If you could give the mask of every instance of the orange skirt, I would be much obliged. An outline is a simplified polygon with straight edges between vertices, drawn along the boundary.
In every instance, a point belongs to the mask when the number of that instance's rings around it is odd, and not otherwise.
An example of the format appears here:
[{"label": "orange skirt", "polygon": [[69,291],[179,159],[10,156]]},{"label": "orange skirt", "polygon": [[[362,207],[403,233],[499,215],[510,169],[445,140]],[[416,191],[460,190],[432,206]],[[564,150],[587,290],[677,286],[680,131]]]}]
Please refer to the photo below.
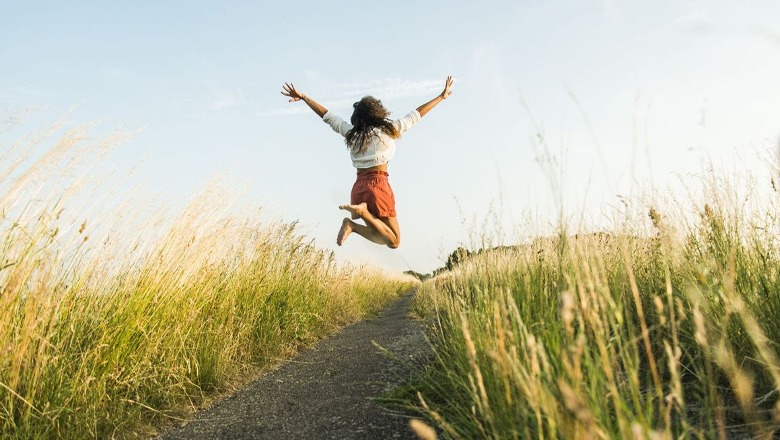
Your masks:
[{"label": "orange skirt", "polygon": [[366,203],[369,212],[376,217],[396,217],[395,202],[394,194],[388,180],[389,173],[383,171],[369,171],[359,173],[351,191],[351,204],[355,205],[362,203]]}]

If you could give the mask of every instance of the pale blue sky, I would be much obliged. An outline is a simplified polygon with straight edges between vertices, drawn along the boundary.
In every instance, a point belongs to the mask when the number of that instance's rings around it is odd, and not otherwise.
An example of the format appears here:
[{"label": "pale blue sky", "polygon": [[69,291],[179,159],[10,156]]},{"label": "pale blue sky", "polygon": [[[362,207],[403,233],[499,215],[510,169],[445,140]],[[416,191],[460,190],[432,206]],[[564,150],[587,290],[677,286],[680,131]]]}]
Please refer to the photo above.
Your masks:
[{"label": "pale blue sky", "polygon": [[[554,198],[535,133],[542,129],[555,158],[564,203],[570,213],[584,208],[586,217],[598,225],[604,209],[635,189],[660,188],[683,173],[698,170],[705,156],[728,162],[777,143],[780,64],[780,3],[772,1],[599,1],[367,2],[334,0],[325,2],[107,2],[3,1],[0,25],[0,111],[26,115],[26,131],[50,123],[75,106],[67,118],[75,122],[101,121],[99,130],[142,129],[110,159],[129,164],[144,159],[137,177],[175,202],[185,200],[214,175],[228,175],[238,191],[275,217],[298,221],[320,246],[334,249],[339,258],[374,263],[391,269],[429,271],[441,264],[447,252],[470,241],[472,219],[492,221],[490,207],[501,217],[504,231],[523,234],[543,229],[555,220]],[[456,78],[453,95],[401,138],[389,174],[398,202],[403,244],[395,252],[351,237],[341,249],[334,244],[342,213],[335,208],[346,201],[355,175],[342,140],[301,103],[290,104],[279,94],[283,81],[293,81],[298,88],[348,120],[352,102],[367,94],[376,95],[398,118],[437,94],[449,73]]]}]

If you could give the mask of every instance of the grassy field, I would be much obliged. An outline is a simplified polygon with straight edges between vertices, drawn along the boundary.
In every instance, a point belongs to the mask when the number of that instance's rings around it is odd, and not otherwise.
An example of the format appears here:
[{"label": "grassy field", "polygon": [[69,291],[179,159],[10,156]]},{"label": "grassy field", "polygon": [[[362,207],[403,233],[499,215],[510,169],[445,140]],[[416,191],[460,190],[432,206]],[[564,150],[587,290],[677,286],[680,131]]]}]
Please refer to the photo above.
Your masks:
[{"label": "grassy field", "polygon": [[370,315],[413,285],[413,280],[367,268],[336,265],[331,254],[318,249],[291,224],[261,221],[257,212],[241,213],[219,188],[203,192],[179,212],[171,212],[142,198],[111,206],[90,183],[106,154],[121,138],[93,139],[87,127],[54,127],[50,130],[8,145],[0,155],[0,377],[0,437],[22,439],[57,438],[122,438],[148,435],[158,426],[174,420],[216,393],[223,392],[267,366],[347,324]]},{"label": "grassy field", "polygon": [[780,268],[776,191],[762,199],[757,192],[736,190],[721,178],[705,178],[697,202],[648,204],[609,232],[572,234],[562,230],[557,236],[541,237],[521,245],[473,253],[452,270],[424,283],[415,300],[415,312],[425,318],[436,355],[409,400],[451,439],[572,439],[771,438],[780,425],[780,363],[777,355],[780,338]]}]

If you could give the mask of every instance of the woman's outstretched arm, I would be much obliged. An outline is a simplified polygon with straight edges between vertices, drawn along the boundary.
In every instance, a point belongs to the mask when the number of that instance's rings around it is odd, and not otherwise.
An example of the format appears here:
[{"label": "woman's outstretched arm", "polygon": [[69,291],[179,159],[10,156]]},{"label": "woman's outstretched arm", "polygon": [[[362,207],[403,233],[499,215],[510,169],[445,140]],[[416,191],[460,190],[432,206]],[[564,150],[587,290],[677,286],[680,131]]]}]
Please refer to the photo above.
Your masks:
[{"label": "woman's outstretched arm", "polygon": [[452,76],[448,76],[445,83],[445,87],[441,94],[437,95],[436,97],[429,101],[419,106],[417,109],[421,117],[423,116],[439,103],[443,100],[447,98],[452,93],[451,89],[453,82]]},{"label": "woman's outstretched arm", "polygon": [[294,102],[299,100],[303,100],[310,108],[322,118],[328,111],[327,109],[315,101],[311,98],[297,91],[292,83],[284,83],[282,94],[291,98],[288,102]]}]

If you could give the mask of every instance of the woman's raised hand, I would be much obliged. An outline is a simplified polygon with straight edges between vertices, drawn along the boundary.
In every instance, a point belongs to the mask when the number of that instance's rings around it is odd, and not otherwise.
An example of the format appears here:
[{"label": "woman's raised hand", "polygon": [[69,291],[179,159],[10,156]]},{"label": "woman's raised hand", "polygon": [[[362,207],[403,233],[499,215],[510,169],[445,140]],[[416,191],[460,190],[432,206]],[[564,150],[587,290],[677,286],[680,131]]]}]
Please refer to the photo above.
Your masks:
[{"label": "woman's raised hand", "polygon": [[448,76],[446,80],[445,87],[441,94],[435,97],[429,101],[421,105],[416,109],[419,113],[421,117],[426,114],[439,103],[451,95],[451,88],[454,81],[452,76]]},{"label": "woman's raised hand", "polygon": [[285,83],[283,87],[283,91],[281,93],[285,96],[292,98],[288,101],[293,102],[303,99],[304,95],[297,91],[292,83]]},{"label": "woman's raised hand", "polygon": [[448,76],[446,80],[445,87],[443,91],[440,95],[442,99],[446,99],[452,93],[451,88],[454,81],[452,77],[453,76]]},{"label": "woman's raised hand", "polygon": [[321,117],[323,117],[328,111],[325,107],[316,102],[315,100],[297,91],[292,83],[284,83],[283,88],[281,92],[284,96],[290,97],[289,102],[293,102],[303,100],[315,113]]}]

